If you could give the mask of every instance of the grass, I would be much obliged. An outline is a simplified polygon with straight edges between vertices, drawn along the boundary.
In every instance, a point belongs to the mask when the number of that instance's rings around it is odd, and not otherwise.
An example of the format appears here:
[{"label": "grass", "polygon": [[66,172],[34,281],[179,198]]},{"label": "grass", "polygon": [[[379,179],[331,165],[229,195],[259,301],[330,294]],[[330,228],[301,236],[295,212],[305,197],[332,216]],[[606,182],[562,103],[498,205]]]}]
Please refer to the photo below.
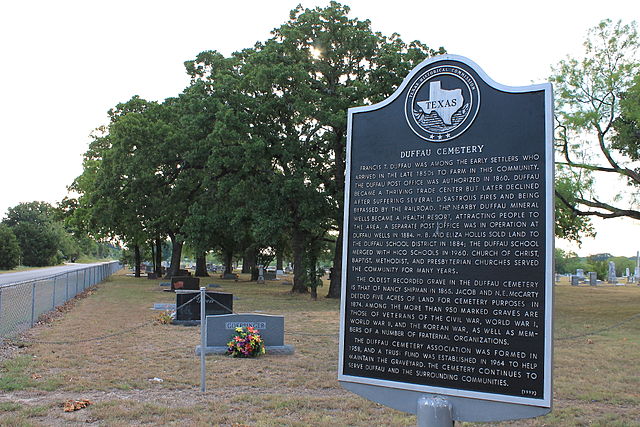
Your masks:
[{"label": "grass", "polygon": [[[255,359],[237,359],[211,355],[207,359],[207,393],[199,393],[199,360],[193,350],[199,342],[199,328],[154,323],[159,312],[150,310],[154,302],[175,302],[173,294],[163,292],[158,281],[116,275],[76,303],[72,309],[29,332],[32,342],[16,356],[0,364],[0,425],[58,425],[92,423],[113,426],[139,424],[161,425],[284,426],[400,426],[415,425],[415,417],[368,401],[341,388],[337,381],[339,302],[322,298],[312,302],[307,295],[290,295],[288,286],[273,282],[261,285],[241,280],[237,282],[208,279],[203,283],[218,283],[235,295],[234,310],[238,312],[260,311],[285,316],[285,343],[295,345],[295,354],[287,356],[268,355]],[[640,287],[573,287],[563,283],[556,286],[555,333],[554,411],[545,417],[489,425],[514,426],[625,426],[640,425],[640,380],[637,357],[640,352],[640,317],[610,329],[606,329],[640,312]],[[94,404],[79,411],[68,413],[61,411],[64,400],[89,398]],[[110,337],[92,341],[88,339],[114,334]],[[67,342],[71,344],[55,344],[42,342]],[[149,381],[160,377],[164,382]]]}]

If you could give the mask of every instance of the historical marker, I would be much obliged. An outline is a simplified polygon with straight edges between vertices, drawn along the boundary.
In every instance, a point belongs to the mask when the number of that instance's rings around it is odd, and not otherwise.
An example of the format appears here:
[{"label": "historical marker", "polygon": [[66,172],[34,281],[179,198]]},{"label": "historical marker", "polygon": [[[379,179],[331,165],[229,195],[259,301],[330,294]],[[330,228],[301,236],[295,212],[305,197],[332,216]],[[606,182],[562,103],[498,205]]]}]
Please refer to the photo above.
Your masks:
[{"label": "historical marker", "polygon": [[[413,413],[406,392],[437,394],[454,399],[456,407],[472,398],[475,410],[480,399],[493,408],[505,404],[488,419],[506,419],[543,414],[551,408],[553,205],[552,93],[550,84],[510,88],[494,82],[472,61],[458,56],[447,55],[427,60],[414,69],[390,98],[376,105],[350,109],[345,200],[345,226],[339,372],[339,379],[345,387],[365,395],[388,395],[373,399]],[[461,408],[456,419],[470,419]]]}]

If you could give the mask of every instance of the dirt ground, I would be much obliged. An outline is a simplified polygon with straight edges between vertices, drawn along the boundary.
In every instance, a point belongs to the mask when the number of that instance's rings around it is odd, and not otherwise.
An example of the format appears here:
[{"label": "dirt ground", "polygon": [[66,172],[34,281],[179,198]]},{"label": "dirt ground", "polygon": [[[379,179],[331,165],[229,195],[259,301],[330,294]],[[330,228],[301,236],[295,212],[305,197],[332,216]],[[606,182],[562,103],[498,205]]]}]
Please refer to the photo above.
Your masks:
[{"label": "dirt ground", "polygon": [[[4,345],[0,350],[0,425],[46,426],[91,425],[108,426],[135,425],[300,426],[415,426],[415,417],[368,401],[344,390],[337,382],[339,301],[322,298],[312,302],[307,295],[290,295],[288,286],[273,282],[261,285],[242,280],[235,282],[209,281],[223,285],[219,290],[235,294],[234,311],[285,315],[285,342],[296,347],[293,355],[267,355],[254,359],[237,359],[212,355],[207,357],[207,393],[200,392],[199,359],[193,350],[199,342],[199,328],[162,324],[156,321],[159,313],[150,309],[157,302],[173,302],[173,295],[162,291],[158,281],[116,276],[62,307],[20,338]],[[482,425],[523,426],[640,426],[640,377],[637,360],[640,349],[640,318],[633,318],[640,310],[640,288],[585,289],[558,285],[556,292],[555,396],[553,413],[534,419]],[[73,412],[63,412],[64,402],[90,400],[89,406]],[[477,425],[470,423],[455,423],[466,426]]]}]

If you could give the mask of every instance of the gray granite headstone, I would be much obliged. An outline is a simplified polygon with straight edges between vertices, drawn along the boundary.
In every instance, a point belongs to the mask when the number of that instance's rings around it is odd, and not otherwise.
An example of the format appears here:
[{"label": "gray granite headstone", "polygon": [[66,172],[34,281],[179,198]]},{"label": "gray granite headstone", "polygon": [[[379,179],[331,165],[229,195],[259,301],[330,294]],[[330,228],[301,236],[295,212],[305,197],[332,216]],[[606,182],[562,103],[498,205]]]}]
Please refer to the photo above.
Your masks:
[{"label": "gray granite headstone", "polygon": [[588,274],[589,280],[589,284],[592,286],[596,286],[597,284],[597,273],[595,272],[589,272]]},{"label": "gray granite headstone", "polygon": [[577,269],[576,274],[577,277],[581,280],[585,278],[584,271],[583,269]]},{"label": "gray granite headstone", "polygon": [[611,283],[617,283],[617,279],[615,267],[615,263],[613,261],[609,261],[608,266],[608,282]]},{"label": "gray granite headstone", "polygon": [[[268,354],[293,354],[294,350],[293,346],[284,344],[284,316],[269,315],[251,313],[233,314],[213,316],[206,316],[207,321],[206,330],[207,332],[205,354],[225,354],[227,351],[227,345],[234,333],[236,327],[253,327],[258,330],[265,343],[266,350]],[[196,346],[196,354],[200,354],[200,346]]]},{"label": "gray granite headstone", "polygon": [[578,276],[574,275],[572,275],[571,278],[571,285],[574,286],[578,286],[579,284],[579,280]]}]

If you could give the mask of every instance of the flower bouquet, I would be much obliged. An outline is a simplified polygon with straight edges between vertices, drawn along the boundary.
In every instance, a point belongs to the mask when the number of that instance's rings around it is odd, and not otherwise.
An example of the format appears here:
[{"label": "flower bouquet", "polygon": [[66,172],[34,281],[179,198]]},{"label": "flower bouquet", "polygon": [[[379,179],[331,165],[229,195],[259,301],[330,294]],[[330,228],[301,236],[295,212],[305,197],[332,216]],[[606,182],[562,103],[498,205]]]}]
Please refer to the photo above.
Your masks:
[{"label": "flower bouquet", "polygon": [[260,335],[258,330],[252,327],[237,327],[234,334],[231,339],[227,344],[228,348],[228,354],[234,357],[255,357],[265,353],[265,348],[264,343]]}]

